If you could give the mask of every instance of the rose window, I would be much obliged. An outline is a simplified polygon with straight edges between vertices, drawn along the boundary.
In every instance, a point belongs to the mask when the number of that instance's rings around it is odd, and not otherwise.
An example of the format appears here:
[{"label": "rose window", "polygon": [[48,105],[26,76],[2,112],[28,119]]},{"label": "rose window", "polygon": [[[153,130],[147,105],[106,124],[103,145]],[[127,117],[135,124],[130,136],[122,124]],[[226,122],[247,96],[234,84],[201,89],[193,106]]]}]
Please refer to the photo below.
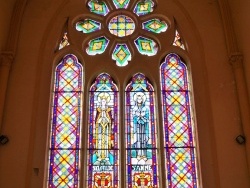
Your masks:
[{"label": "rose window", "polygon": [[[155,1],[151,0],[146,0],[134,2],[127,0],[114,0],[110,1],[92,0],[87,1],[87,6],[89,10],[89,13],[85,14],[75,22],[75,29],[87,35],[96,33],[100,33],[99,36],[95,34],[96,37],[87,40],[84,45],[87,55],[92,56],[99,55],[104,53],[109,45],[112,51],[110,58],[116,62],[116,65],[120,67],[126,66],[133,58],[137,53],[148,56],[155,56],[159,51],[161,44],[158,44],[160,40],[156,41],[157,35],[164,35],[168,29],[169,23],[166,19],[154,14],[155,8]],[[185,50],[185,47],[177,30],[175,32],[175,38],[172,44]],[[67,31],[65,33],[59,47],[61,49],[69,44],[67,36]],[[107,32],[103,31],[107,30]]]}]

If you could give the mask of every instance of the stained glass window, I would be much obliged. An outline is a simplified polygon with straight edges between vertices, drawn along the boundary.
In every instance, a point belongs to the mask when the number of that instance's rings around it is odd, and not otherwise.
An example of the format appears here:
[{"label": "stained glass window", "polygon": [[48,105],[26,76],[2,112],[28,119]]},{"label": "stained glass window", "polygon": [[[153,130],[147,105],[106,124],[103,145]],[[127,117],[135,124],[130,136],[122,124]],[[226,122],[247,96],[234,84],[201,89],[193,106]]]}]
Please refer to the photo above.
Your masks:
[{"label": "stained glass window", "polygon": [[125,102],[126,106],[125,119],[126,125],[125,123],[126,131],[125,129],[126,145],[126,159],[127,181],[126,183],[128,188],[154,187],[154,188],[158,187],[158,181],[157,158],[157,145],[156,140],[157,136],[156,125],[155,109],[154,94],[154,89],[147,78],[143,74],[139,73],[134,75],[129,83],[126,88],[125,92],[126,98]]},{"label": "stained glass window", "polygon": [[193,114],[191,109],[190,94],[188,79],[188,74],[186,66],[181,60],[179,56],[175,54],[169,54],[161,65],[160,70],[161,79],[162,101],[163,114],[164,126],[164,133],[165,137],[164,141],[165,149],[167,180],[168,187],[172,188],[177,187],[184,187],[197,188],[196,160],[195,149],[195,144],[194,140],[195,138],[193,122]]},{"label": "stained glass window", "polygon": [[63,36],[59,45],[59,50],[69,45],[70,45],[70,44],[68,40],[67,32],[64,32]]},{"label": "stained glass window", "polygon": [[124,37],[130,35],[134,32],[135,28],[135,24],[133,20],[129,17],[124,15],[119,15],[112,18],[109,23],[109,29],[110,33],[116,36],[120,37]]},{"label": "stained glass window", "polygon": [[113,2],[117,9],[124,8],[126,9],[130,1],[131,0],[113,0]]},{"label": "stained glass window", "polygon": [[94,20],[88,19],[86,19],[82,21],[76,23],[76,30],[80,31],[84,33],[91,33],[95,31],[97,31],[101,29],[101,23]]},{"label": "stained glass window", "polygon": [[93,39],[89,42],[88,47],[86,50],[87,54],[90,55],[103,54],[106,49],[108,45],[109,41],[106,37],[101,37]]},{"label": "stained glass window", "polygon": [[175,38],[173,44],[175,46],[182,48],[184,51],[185,49],[185,47],[180,35],[178,31],[176,29],[175,34]]},{"label": "stained glass window", "polygon": [[109,9],[105,2],[103,2],[95,0],[90,0],[88,4],[90,11],[96,14],[103,15],[101,16],[105,16],[109,13]]},{"label": "stained glass window", "polygon": [[139,16],[145,15],[150,13],[153,12],[154,4],[155,3],[151,0],[146,0],[142,2],[138,2],[135,7],[134,9],[134,13],[138,15]]},{"label": "stained glass window", "polygon": [[119,157],[119,134],[119,123],[118,100],[118,89],[116,85],[109,74],[103,73],[98,76],[90,88],[89,95],[89,112],[88,135],[88,173],[87,180],[88,188],[107,187],[118,187],[119,181],[119,163],[118,165]]},{"label": "stained glass window", "polygon": [[55,70],[54,82],[53,103],[52,109],[51,132],[51,136],[49,150],[49,168],[48,187],[58,188],[62,188],[69,187],[69,188],[78,187],[79,181],[79,175],[80,163],[79,165],[80,151],[81,120],[82,100],[82,67],[78,60],[76,56],[70,54],[65,56]]},{"label": "stained glass window", "polygon": [[156,55],[156,54],[158,50],[158,45],[151,39],[150,39],[143,37],[138,37],[134,42],[137,48],[138,52],[142,54],[143,55],[152,56]]},{"label": "stained glass window", "polygon": [[166,31],[168,27],[166,23],[167,22],[161,21],[158,19],[152,19],[150,20],[149,20],[145,22],[142,23],[142,28],[145,30],[155,33],[159,33],[164,32]]},{"label": "stained glass window", "polygon": [[129,50],[127,45],[125,44],[117,44],[113,52],[112,57],[113,60],[117,60],[116,61],[117,66],[126,66],[128,63],[128,61],[131,61],[131,54]]}]

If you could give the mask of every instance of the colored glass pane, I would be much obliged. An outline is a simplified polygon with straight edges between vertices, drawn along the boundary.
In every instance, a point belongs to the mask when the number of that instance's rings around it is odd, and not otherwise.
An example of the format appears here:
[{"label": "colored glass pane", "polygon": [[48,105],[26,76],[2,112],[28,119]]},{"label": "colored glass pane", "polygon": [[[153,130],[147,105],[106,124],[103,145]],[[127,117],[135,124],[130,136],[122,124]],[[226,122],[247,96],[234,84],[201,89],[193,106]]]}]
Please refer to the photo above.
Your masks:
[{"label": "colored glass pane", "polygon": [[116,85],[108,74],[104,73],[98,76],[90,88],[89,95],[89,112],[88,135],[88,174],[87,178],[88,188],[107,187],[118,187],[119,181],[119,163],[118,165],[119,158],[118,153],[119,155],[119,130],[118,89]]},{"label": "colored glass pane", "polygon": [[105,2],[101,2],[94,0],[90,0],[88,4],[90,11],[96,14],[103,15],[101,16],[106,16],[109,12],[109,8],[107,6]]},{"label": "colored glass pane", "polygon": [[145,22],[142,23],[142,28],[145,30],[155,33],[159,33],[164,32],[166,31],[168,27],[166,23],[167,22],[161,21],[158,19],[152,19],[150,20],[149,20]]},{"label": "colored glass pane", "polygon": [[145,15],[150,13],[153,12],[154,4],[155,3],[151,0],[146,0],[142,2],[138,2],[135,7],[134,9],[134,13],[138,15],[139,16]]},{"label": "colored glass pane", "polygon": [[158,187],[157,152],[157,148],[156,137],[157,139],[155,110],[154,91],[153,87],[148,80],[142,73],[138,73],[133,76],[131,80],[127,86],[125,92],[125,100],[126,108],[125,119],[126,157],[127,183],[127,187],[131,188],[152,187],[156,188]]},{"label": "colored glass pane", "polygon": [[185,50],[185,47],[180,35],[178,31],[176,30],[175,34],[175,38],[173,44],[173,45],[181,48],[184,50]]},{"label": "colored glass pane", "polygon": [[90,41],[88,45],[88,48],[86,50],[87,54],[90,55],[103,54],[106,49],[108,45],[109,41],[107,38],[102,36],[102,37],[97,38]]},{"label": "colored glass pane", "polygon": [[117,9],[124,8],[126,9],[129,4],[130,0],[113,0],[113,2]]},{"label": "colored glass pane", "polygon": [[117,44],[112,54],[112,59],[116,61],[116,65],[119,66],[126,66],[128,63],[128,61],[131,61],[131,57],[132,57],[127,45],[125,44]]},{"label": "colored glass pane", "polygon": [[120,37],[124,37],[130,35],[134,32],[135,28],[135,24],[133,20],[129,17],[124,15],[119,15],[112,18],[109,23],[109,29],[110,33],[116,36]]},{"label": "colored glass pane", "polygon": [[54,85],[53,104],[52,109],[51,132],[50,147],[49,168],[48,187],[52,187],[63,188],[65,187],[72,188],[78,187],[79,181],[79,171],[80,139],[81,122],[82,96],[82,67],[78,60],[76,56],[69,54],[71,55],[66,55],[60,63],[56,68],[55,72]]},{"label": "colored glass pane", "polygon": [[76,25],[76,30],[79,31],[83,32],[84,33],[91,33],[95,31],[97,31],[101,29],[101,23],[90,19],[86,19],[83,21],[77,22]]},{"label": "colored glass pane", "polygon": [[142,55],[146,55],[151,56],[156,55],[157,51],[158,51],[158,47],[156,43],[151,39],[150,39],[143,37],[139,36],[141,37],[139,37],[134,41],[137,48],[140,54],[141,53]]},{"label": "colored glass pane", "polygon": [[69,45],[70,45],[70,44],[68,40],[67,32],[65,32],[63,36],[59,45],[59,50]]},{"label": "colored glass pane", "polygon": [[188,187],[197,188],[197,183],[196,166],[195,145],[194,140],[195,136],[193,133],[193,118],[190,101],[190,93],[188,84],[188,80],[187,69],[184,63],[180,59],[178,55],[174,54],[169,54],[160,68],[161,81],[162,99],[163,116],[164,124],[165,148],[167,179],[167,183],[169,188],[178,187]]}]

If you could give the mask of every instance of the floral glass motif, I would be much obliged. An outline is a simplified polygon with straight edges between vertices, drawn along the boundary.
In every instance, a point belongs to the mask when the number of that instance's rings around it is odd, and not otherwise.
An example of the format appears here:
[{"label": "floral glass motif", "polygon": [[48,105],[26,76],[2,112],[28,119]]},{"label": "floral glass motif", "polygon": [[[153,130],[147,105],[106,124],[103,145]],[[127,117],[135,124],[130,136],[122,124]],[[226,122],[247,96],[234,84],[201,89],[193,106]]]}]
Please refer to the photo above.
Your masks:
[{"label": "floral glass motif", "polygon": [[126,156],[127,178],[127,188],[140,188],[145,187],[149,188],[153,187],[156,188],[158,187],[157,152],[157,147],[156,138],[157,138],[155,110],[154,91],[153,87],[145,76],[140,73],[138,73],[132,77],[132,78],[125,90],[125,102],[126,106],[125,119]]},{"label": "floral glass motif", "polygon": [[122,66],[126,66],[128,63],[128,61],[131,61],[131,52],[129,50],[128,46],[125,44],[117,44],[112,54],[112,59],[116,61],[116,65],[122,67]]},{"label": "floral glass motif", "polygon": [[68,40],[67,32],[64,32],[64,34],[61,41],[59,45],[59,50],[60,50],[65,47],[70,45],[70,44]]},{"label": "floral glass motif", "polygon": [[135,7],[134,9],[134,13],[138,16],[140,16],[148,14],[152,12],[153,12],[154,4],[155,3],[151,0],[146,0],[143,2],[138,2]]},{"label": "floral glass motif", "polygon": [[143,37],[141,37],[141,36],[137,38],[134,42],[140,54],[141,53],[143,55],[153,56],[156,55],[156,54],[158,50],[158,45],[151,39],[150,39]]},{"label": "floral glass motif", "polygon": [[122,8],[126,9],[129,4],[130,0],[113,0],[113,2],[117,9],[121,9]]},{"label": "floral glass motif", "polygon": [[109,13],[109,9],[105,2],[98,1],[94,0],[90,0],[92,1],[89,1],[88,6],[91,12],[96,13],[94,14],[98,14],[104,16],[105,16]]},{"label": "floral glass motif", "polygon": [[135,28],[135,24],[133,20],[129,17],[124,15],[119,15],[112,18],[109,23],[109,29],[110,33],[116,36],[120,37],[124,37],[130,35],[134,32]]},{"label": "floral glass motif", "polygon": [[76,56],[70,54],[65,56],[55,70],[54,84],[53,101],[52,111],[51,130],[50,149],[49,164],[49,168],[48,187],[59,188],[66,188],[64,187],[73,188],[78,187],[79,183],[79,173],[80,143],[81,140],[80,135],[81,128],[82,90],[83,81],[82,74],[82,67],[78,60]]},{"label": "floral glass motif", "polygon": [[196,159],[195,149],[195,145],[194,141],[195,137],[194,133],[193,116],[191,108],[189,84],[188,81],[188,74],[186,66],[181,60],[179,56],[175,54],[169,54],[161,65],[160,68],[161,81],[162,99],[163,105],[162,103],[164,121],[165,151],[166,161],[167,183],[169,188],[180,187],[184,187],[197,188]]},{"label": "floral glass motif", "polygon": [[86,19],[83,21],[77,22],[76,25],[76,30],[79,31],[83,32],[84,33],[91,33],[95,31],[97,31],[101,29],[101,23],[90,19]]},{"label": "floral glass motif", "polygon": [[158,19],[152,19],[150,20],[149,20],[145,22],[142,23],[142,28],[145,30],[155,33],[157,33],[157,34],[162,32],[166,32],[166,31],[168,27],[166,23],[167,22],[161,21]]},{"label": "floral glass motif", "polygon": [[109,41],[106,37],[102,36],[102,37],[97,38],[90,41],[88,45],[88,48],[86,50],[87,54],[90,55],[103,54],[106,49],[108,45]]},{"label": "floral glass motif", "polygon": [[175,38],[173,44],[173,45],[181,48],[184,50],[185,50],[185,47],[180,35],[178,31],[176,30],[175,34]]},{"label": "floral glass motif", "polygon": [[119,184],[119,163],[118,165],[119,157],[119,145],[118,143],[119,139],[118,135],[119,131],[118,94],[118,89],[109,74],[103,73],[96,78],[89,91],[89,107],[88,140],[88,174],[87,178],[88,188],[96,188],[101,187],[105,188],[112,187],[117,188]]}]

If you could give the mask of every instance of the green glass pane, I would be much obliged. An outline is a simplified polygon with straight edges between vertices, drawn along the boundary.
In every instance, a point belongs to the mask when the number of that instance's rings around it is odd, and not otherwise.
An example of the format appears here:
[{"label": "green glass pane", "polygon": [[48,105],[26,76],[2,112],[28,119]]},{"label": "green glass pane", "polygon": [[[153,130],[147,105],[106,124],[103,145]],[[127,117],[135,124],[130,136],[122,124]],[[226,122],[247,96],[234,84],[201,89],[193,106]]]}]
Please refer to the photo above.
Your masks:
[{"label": "green glass pane", "polygon": [[103,36],[92,40],[88,43],[88,48],[86,50],[87,54],[90,55],[103,54],[106,49],[108,45],[109,41],[106,37]]},{"label": "green glass pane", "polygon": [[105,2],[99,2],[95,0],[90,0],[88,4],[90,11],[97,14],[104,16],[105,16],[109,13],[109,9],[106,4]]},{"label": "green glass pane", "polygon": [[86,19],[82,21],[76,23],[76,30],[79,31],[83,32],[84,33],[91,33],[95,31],[97,31],[101,29],[101,23],[98,22],[90,19]]},{"label": "green glass pane", "polygon": [[138,15],[139,16],[140,16],[151,13],[152,11],[153,13],[154,2],[151,0],[146,0],[143,2],[138,2],[135,7],[134,9],[134,13]]},{"label": "green glass pane", "polygon": [[157,42],[155,42],[151,39],[150,39],[143,37],[139,36],[141,37],[139,37],[134,41],[137,48],[140,54],[141,53],[142,55],[146,55],[151,56],[156,55],[157,51],[158,51],[158,47],[156,43]]},{"label": "green glass pane", "polygon": [[128,7],[130,0],[113,0],[113,2],[117,9],[123,8],[126,9]]},{"label": "green glass pane", "polygon": [[131,52],[129,50],[127,45],[125,44],[117,44],[112,54],[112,59],[116,61],[116,65],[119,66],[126,66],[128,63],[128,61],[131,61]]},{"label": "green glass pane", "polygon": [[143,29],[151,32],[159,34],[158,33],[164,32],[166,31],[168,27],[166,23],[167,22],[161,21],[158,19],[152,19],[150,20],[149,20],[145,22],[142,23],[142,27]]}]

